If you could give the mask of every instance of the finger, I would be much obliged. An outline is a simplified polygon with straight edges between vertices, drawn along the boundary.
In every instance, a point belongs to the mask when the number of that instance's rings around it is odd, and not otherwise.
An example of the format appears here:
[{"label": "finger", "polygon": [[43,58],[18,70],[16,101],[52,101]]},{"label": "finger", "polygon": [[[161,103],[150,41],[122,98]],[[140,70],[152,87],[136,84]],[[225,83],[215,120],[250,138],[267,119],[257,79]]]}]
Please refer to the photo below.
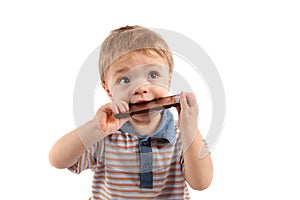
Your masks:
[{"label": "finger", "polygon": [[185,93],[182,92],[180,95],[180,103],[181,109],[185,110],[188,106]]},{"label": "finger", "polygon": [[126,102],[119,102],[117,105],[119,112],[124,113],[128,111],[129,109],[126,108],[128,107]]},{"label": "finger", "polygon": [[123,101],[120,102],[123,109],[123,112],[128,112],[129,111],[129,107],[127,102]]},{"label": "finger", "polygon": [[120,100],[116,100],[118,101],[113,101],[112,104],[112,109],[114,113],[114,114],[123,113],[127,112],[129,109],[128,103],[124,101]]},{"label": "finger", "polygon": [[111,105],[111,109],[114,114],[118,114],[119,112],[118,106],[114,103],[112,101]]},{"label": "finger", "polygon": [[197,104],[196,98],[194,94],[193,93],[189,93],[187,94],[186,95],[186,101],[189,107],[195,107]]}]

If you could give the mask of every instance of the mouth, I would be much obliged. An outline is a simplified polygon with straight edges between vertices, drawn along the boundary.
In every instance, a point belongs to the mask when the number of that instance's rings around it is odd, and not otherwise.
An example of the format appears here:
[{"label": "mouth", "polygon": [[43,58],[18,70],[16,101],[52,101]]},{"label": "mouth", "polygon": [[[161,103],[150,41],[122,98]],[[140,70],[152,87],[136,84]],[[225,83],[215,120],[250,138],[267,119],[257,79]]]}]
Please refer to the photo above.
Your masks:
[{"label": "mouth", "polygon": [[148,100],[143,99],[141,100],[136,101],[132,103],[130,103],[131,105],[136,104],[141,104],[148,103],[156,99],[155,97],[154,99]]}]

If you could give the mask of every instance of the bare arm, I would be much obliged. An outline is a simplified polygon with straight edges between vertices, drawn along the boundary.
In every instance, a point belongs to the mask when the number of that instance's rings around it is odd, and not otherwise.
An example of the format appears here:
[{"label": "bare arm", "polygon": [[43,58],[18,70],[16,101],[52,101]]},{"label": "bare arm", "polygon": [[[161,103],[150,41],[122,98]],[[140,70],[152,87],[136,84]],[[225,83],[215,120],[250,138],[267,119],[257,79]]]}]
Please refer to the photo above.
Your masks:
[{"label": "bare arm", "polygon": [[79,157],[90,147],[110,134],[118,130],[129,118],[117,119],[113,117],[113,113],[118,113],[120,109],[129,110],[127,103],[121,102],[117,102],[115,103],[108,103],[103,106],[98,110],[94,119],[88,122],[83,125],[60,138],[52,147],[49,153],[49,160],[52,165],[57,168],[67,168],[73,165],[77,162]]},{"label": "bare arm", "polygon": [[[90,121],[83,125],[79,128],[74,130],[60,138],[52,147],[49,153],[49,160],[52,166],[53,166],[60,169],[64,168],[68,168],[76,163],[78,159],[86,150],[87,149],[78,133],[79,130],[84,131],[86,131],[85,134],[91,134],[86,137],[90,137],[92,140],[93,134],[91,133],[97,133],[97,124],[95,120],[95,119],[91,121]],[[96,139],[95,142],[97,142]]]},{"label": "bare arm", "polygon": [[200,134],[198,132],[192,143],[189,147],[184,153],[184,169],[185,167],[184,175],[187,181],[192,188],[198,190],[203,190],[207,188],[211,183],[213,175],[213,167],[210,153],[208,152],[207,148],[202,139]]},{"label": "bare arm", "polygon": [[179,126],[181,133],[182,142],[184,155],[184,175],[186,180],[193,189],[199,190],[203,190],[207,188],[211,183],[213,175],[213,167],[211,157],[198,129],[197,121],[198,113],[198,109],[197,102],[194,95],[190,93],[182,93],[180,99],[181,109],[179,117]]}]

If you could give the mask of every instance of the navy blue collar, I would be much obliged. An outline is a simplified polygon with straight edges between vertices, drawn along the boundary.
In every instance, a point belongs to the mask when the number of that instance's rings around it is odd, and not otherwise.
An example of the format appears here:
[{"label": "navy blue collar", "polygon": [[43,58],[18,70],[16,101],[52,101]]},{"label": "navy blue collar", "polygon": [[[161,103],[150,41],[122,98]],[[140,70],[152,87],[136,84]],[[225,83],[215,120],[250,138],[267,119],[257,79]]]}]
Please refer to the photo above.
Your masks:
[{"label": "navy blue collar", "polygon": [[175,144],[176,136],[173,114],[168,110],[165,110],[161,112],[162,118],[159,126],[155,132],[153,134],[149,135],[142,135],[135,131],[132,127],[129,121],[124,124],[120,129],[120,131],[126,133],[130,133],[134,134],[140,138],[150,137],[153,138],[162,138],[167,140],[173,145]]}]

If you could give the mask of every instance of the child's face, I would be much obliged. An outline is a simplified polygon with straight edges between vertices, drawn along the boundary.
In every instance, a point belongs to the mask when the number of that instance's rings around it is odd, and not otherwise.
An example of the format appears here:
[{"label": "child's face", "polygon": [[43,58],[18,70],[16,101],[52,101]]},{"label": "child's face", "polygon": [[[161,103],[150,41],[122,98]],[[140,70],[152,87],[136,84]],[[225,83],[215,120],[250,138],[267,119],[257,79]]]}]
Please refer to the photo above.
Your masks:
[{"label": "child's face", "polygon": [[170,69],[166,60],[156,54],[151,55],[147,55],[142,53],[135,53],[130,57],[126,59],[122,59],[114,63],[109,67],[107,72],[105,89],[112,100],[122,100],[128,103],[135,103],[144,101],[148,101],[157,98],[167,96],[169,91],[170,81],[171,78]]}]

